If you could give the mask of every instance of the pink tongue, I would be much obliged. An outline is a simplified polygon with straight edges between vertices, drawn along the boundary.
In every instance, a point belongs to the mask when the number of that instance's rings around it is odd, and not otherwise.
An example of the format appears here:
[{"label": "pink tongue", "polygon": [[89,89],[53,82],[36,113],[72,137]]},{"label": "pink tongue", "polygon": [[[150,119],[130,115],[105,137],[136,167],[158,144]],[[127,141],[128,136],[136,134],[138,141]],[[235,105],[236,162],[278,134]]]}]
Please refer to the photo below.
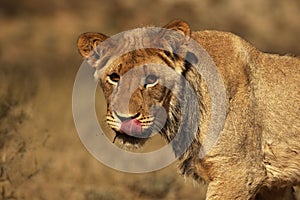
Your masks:
[{"label": "pink tongue", "polygon": [[131,120],[127,120],[123,122],[122,121],[121,128],[120,127],[121,131],[119,132],[124,133],[125,133],[132,136],[141,135],[142,133],[142,129],[141,124],[137,119],[133,119]]}]

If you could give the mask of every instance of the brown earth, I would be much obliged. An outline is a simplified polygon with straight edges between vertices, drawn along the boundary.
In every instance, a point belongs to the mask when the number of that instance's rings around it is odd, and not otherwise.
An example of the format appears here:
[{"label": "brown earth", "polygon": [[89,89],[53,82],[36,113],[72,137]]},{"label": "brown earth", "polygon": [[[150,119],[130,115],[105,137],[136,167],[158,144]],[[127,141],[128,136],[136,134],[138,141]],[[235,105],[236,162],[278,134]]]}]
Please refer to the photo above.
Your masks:
[{"label": "brown earth", "polygon": [[[81,199],[92,200],[137,199],[204,199],[205,186],[198,184],[194,184],[192,180],[181,177],[176,173],[176,163],[162,170],[145,174],[130,174],[116,171],[103,165],[90,155],[80,141],[74,126],[71,107],[72,99],[72,88],[76,73],[82,61],[76,49],[76,40],[80,33],[90,31],[98,31],[111,35],[134,27],[152,24],[160,26],[175,18],[180,18],[188,21],[194,30],[212,29],[230,31],[242,36],[263,51],[284,54],[300,55],[299,37],[300,33],[299,19],[300,15],[300,3],[296,0],[264,0],[226,1],[222,0],[186,1],[155,0],[149,1],[130,0],[126,1],[119,0],[103,1],[94,0],[88,1],[67,1],[53,0],[49,1],[29,0],[24,1],[4,0],[0,2],[0,169],[0,199]],[[146,148],[156,147],[158,138],[154,138]]]}]

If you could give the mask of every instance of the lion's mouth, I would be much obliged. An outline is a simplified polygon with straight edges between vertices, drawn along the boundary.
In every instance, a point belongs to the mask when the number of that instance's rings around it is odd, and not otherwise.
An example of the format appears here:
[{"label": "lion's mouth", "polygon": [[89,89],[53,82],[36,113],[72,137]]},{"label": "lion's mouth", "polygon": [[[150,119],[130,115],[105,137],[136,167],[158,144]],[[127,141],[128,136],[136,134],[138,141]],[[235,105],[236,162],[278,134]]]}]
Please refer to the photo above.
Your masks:
[{"label": "lion's mouth", "polygon": [[107,117],[107,121],[108,125],[112,128],[115,133],[115,134],[114,138],[112,142],[115,143],[117,140],[117,143],[123,145],[123,144],[131,146],[132,145],[137,146],[135,145],[140,146],[144,144],[148,139],[158,133],[159,133],[161,125],[156,125],[157,123],[153,117],[128,118],[127,119],[119,120],[119,118],[108,116]]},{"label": "lion's mouth", "polygon": [[135,119],[130,119],[123,121],[120,125],[120,133],[122,134],[126,134],[133,137],[138,137],[142,136],[143,131],[142,130],[142,126],[139,120]]},{"label": "lion's mouth", "polygon": [[148,129],[143,128],[141,123],[139,120],[135,119],[131,119],[124,121],[119,125],[119,129],[117,131],[116,129],[114,130],[116,134],[114,138],[113,143],[114,143],[116,139],[120,139],[124,145],[126,143],[129,144],[134,144],[132,145],[140,144],[140,145],[144,143],[150,136],[151,135],[151,131]]}]

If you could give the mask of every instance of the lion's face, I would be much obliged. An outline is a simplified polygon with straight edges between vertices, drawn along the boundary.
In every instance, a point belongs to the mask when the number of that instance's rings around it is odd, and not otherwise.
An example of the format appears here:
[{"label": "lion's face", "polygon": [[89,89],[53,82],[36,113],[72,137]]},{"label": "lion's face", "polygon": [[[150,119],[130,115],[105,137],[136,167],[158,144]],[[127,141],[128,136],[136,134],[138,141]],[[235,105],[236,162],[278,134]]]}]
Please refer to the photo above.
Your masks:
[{"label": "lion's face", "polygon": [[[190,70],[189,66],[185,61],[184,57],[177,55],[173,50],[177,51],[184,44],[185,40],[177,36],[167,37],[161,32],[150,33],[141,37],[138,30],[136,35],[125,39],[121,38],[117,41],[107,42],[107,41],[108,37],[102,34],[96,33],[86,33],[80,36],[78,43],[79,50],[82,56],[86,58],[92,67],[96,68],[95,77],[99,80],[107,101],[107,124],[115,131],[116,135],[115,139],[126,145],[132,145],[134,146],[144,144],[146,140],[154,134],[159,133],[168,141],[172,140],[176,131],[177,124],[180,120],[180,107],[177,100],[178,94],[186,90],[182,86],[182,76],[187,74]],[[157,42],[165,44],[169,50],[149,48],[140,49],[128,52],[118,57],[110,57],[120,49],[126,47],[124,46],[145,42]],[[180,33],[179,35],[190,36],[190,29],[188,25],[181,21],[174,21],[163,28],[175,30]],[[172,123],[172,127],[166,132],[167,127]],[[107,44],[107,49],[103,43],[104,40]]]},{"label": "lion's face", "polygon": [[167,65],[165,52],[149,49],[145,49],[129,53],[121,57],[106,67],[100,78],[100,84],[104,92],[107,102],[107,124],[115,131],[116,135],[115,139],[126,145],[141,145],[150,137],[156,133],[162,133],[161,131],[164,127],[167,121],[170,103],[170,98],[178,78],[175,74],[167,71],[173,70],[173,66]]}]

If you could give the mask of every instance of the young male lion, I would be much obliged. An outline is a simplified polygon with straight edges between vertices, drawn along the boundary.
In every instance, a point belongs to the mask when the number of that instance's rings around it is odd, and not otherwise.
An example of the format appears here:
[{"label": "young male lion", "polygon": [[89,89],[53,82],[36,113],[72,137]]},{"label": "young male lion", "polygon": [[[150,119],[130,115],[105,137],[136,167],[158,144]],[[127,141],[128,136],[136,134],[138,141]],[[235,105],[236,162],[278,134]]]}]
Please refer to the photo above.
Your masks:
[{"label": "young male lion", "polygon": [[[107,123],[116,133],[116,140],[126,145],[142,145],[154,131],[158,131],[168,142],[175,140],[181,122],[185,124],[178,141],[173,143],[174,153],[179,155],[179,168],[182,174],[190,176],[199,181],[205,181],[208,185],[207,200],[217,199],[222,200],[263,198],[273,191],[278,198],[282,198],[280,191],[291,191],[293,185],[297,184],[300,179],[300,66],[299,58],[267,54],[261,52],[239,37],[230,33],[214,31],[203,31],[191,32],[187,23],[179,20],[175,20],[166,25],[163,29],[175,31],[185,37],[185,39],[176,36],[167,36],[163,30],[142,35],[144,28],[136,29],[134,34],[125,38],[120,37],[101,46],[109,37],[98,33],[86,33],[81,35],[78,40],[78,47],[81,54],[91,66],[96,68],[95,76],[99,79],[107,101]],[[194,67],[195,63],[200,63],[199,58],[187,50],[185,45],[188,39],[194,40],[204,48],[215,64],[225,87],[226,96],[225,100],[226,108],[225,122],[217,142],[202,158],[199,153],[204,144],[212,114],[212,98],[205,78]],[[121,55],[116,58],[111,56],[115,52],[129,45],[147,42],[164,44],[169,50],[148,48],[134,50]],[[187,84],[183,84],[183,79],[187,81],[196,95],[196,99],[191,98],[187,91]],[[192,134],[188,133],[196,118],[199,125]],[[163,76],[166,69],[171,69],[181,76],[172,75]],[[141,66],[143,70],[135,71],[125,78],[125,74]],[[148,67],[147,63],[156,64],[161,68]],[[165,113],[159,109],[155,110],[156,106],[164,107]],[[179,149],[184,147],[188,148],[181,154]],[[124,102],[127,97],[129,101]],[[182,118],[183,113],[186,118]]]}]

